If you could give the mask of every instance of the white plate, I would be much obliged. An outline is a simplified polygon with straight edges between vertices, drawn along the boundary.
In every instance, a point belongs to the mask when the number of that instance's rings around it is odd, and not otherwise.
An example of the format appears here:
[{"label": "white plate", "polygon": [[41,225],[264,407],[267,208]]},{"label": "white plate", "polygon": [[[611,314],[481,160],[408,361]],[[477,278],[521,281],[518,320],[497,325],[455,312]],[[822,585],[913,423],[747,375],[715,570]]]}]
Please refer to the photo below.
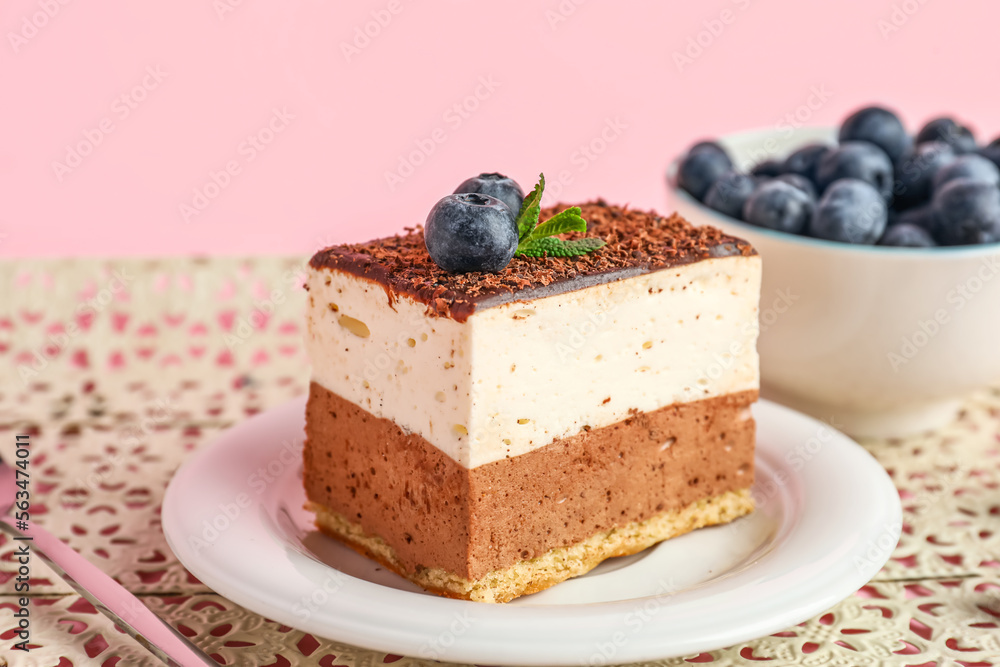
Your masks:
[{"label": "white plate", "polygon": [[222,595],[275,621],[327,638],[380,651],[449,661],[515,665],[611,664],[697,654],[777,632],[822,612],[864,585],[888,559],[900,532],[901,511],[897,493],[883,469],[863,448],[828,426],[765,400],[754,408],[758,424],[756,512],[729,525],[704,529],[666,542],[634,556],[608,560],[589,574],[501,606],[433,597],[315,530],[304,505],[300,461],[305,399],[299,399],[239,424],[189,460],[173,478],[163,503],[163,527],[171,548],[193,574]]}]

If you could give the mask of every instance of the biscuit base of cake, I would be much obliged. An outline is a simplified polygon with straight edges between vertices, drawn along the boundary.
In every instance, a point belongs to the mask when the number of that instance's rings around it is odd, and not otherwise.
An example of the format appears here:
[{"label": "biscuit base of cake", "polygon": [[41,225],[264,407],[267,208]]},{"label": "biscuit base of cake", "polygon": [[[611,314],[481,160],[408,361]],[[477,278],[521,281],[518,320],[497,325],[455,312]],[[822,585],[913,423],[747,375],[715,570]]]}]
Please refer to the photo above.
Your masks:
[{"label": "biscuit base of cake", "polygon": [[507,568],[493,571],[478,580],[471,580],[439,568],[418,567],[413,571],[407,571],[392,548],[380,537],[366,534],[358,524],[317,503],[307,503],[306,508],[316,514],[316,525],[321,531],[429,591],[446,597],[492,603],[504,603],[518,597],[540,591],[570,578],[584,574],[608,558],[634,554],[667,539],[704,527],[728,523],[753,511],[754,505],[749,489],[741,489],[698,500],[684,507],[599,533],[573,545],[555,548],[533,559],[520,561]]}]

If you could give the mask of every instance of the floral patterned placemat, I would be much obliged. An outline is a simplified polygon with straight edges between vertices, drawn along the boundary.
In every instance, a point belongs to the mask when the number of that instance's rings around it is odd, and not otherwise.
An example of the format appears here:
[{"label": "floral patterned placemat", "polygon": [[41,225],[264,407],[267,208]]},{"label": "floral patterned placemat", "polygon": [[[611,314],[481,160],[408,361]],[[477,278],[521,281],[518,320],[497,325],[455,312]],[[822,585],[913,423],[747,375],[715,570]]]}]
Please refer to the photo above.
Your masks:
[{"label": "floral patterned placemat", "polygon": [[[159,524],[160,505],[169,478],[191,452],[209,443],[224,428],[306,391],[309,366],[301,346],[304,258],[214,258],[154,260],[51,260],[0,262],[0,370],[0,454],[12,460],[15,434],[29,434],[32,442],[32,517],[96,563],[225,665],[415,665],[432,663],[341,645],[274,623],[219,596],[188,574],[167,546]],[[868,586],[822,615],[780,633],[731,648],[650,664],[1000,666],[1000,392],[987,389],[969,398],[959,419],[944,429],[909,439],[863,443],[891,474],[905,506],[902,533],[892,558]],[[154,665],[158,663],[40,563],[32,564],[31,652],[14,651],[17,601],[14,545],[0,536],[0,666]]]}]

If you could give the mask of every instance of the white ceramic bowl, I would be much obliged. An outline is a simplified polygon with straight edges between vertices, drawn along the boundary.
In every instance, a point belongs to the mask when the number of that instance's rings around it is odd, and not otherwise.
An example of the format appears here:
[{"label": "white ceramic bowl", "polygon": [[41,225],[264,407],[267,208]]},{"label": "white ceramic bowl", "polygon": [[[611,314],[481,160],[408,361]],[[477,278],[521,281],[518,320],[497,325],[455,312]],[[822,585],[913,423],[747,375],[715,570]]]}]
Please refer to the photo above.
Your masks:
[{"label": "white ceramic bowl", "polygon": [[[1000,382],[1000,244],[963,247],[919,249],[848,245],[780,233],[746,224],[709,209],[675,186],[676,162],[670,169],[671,204],[692,223],[714,225],[755,245],[763,260],[759,347],[763,395],[797,408],[856,436],[897,436],[938,427],[953,419],[962,399],[974,390]],[[783,129],[741,133],[720,139],[742,169],[766,157],[781,158],[806,143],[819,140],[834,143],[835,131],[828,128]]]}]

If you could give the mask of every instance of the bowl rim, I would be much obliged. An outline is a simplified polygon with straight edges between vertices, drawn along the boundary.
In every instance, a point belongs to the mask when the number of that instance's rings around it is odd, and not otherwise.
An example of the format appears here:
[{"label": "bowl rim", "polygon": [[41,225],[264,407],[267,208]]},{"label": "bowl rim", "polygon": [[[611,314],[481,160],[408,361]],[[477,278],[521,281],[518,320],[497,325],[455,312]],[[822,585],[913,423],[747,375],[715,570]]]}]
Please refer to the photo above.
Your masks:
[{"label": "bowl rim", "polygon": [[[694,206],[711,217],[725,224],[772,239],[814,248],[829,248],[841,252],[900,258],[948,257],[987,256],[1000,252],[1000,242],[961,246],[937,246],[929,248],[916,248],[845,243],[792,234],[757,226],[726,215],[709,207],[678,186],[676,177],[678,168],[685,151],[673,159],[668,166],[667,173],[668,190],[675,196]],[[716,137],[715,141],[725,144],[735,140],[765,139],[777,133],[787,134],[789,128],[757,128]],[[827,130],[831,132],[835,140],[837,128],[832,126],[804,126],[792,129],[794,134],[804,134]]]}]

